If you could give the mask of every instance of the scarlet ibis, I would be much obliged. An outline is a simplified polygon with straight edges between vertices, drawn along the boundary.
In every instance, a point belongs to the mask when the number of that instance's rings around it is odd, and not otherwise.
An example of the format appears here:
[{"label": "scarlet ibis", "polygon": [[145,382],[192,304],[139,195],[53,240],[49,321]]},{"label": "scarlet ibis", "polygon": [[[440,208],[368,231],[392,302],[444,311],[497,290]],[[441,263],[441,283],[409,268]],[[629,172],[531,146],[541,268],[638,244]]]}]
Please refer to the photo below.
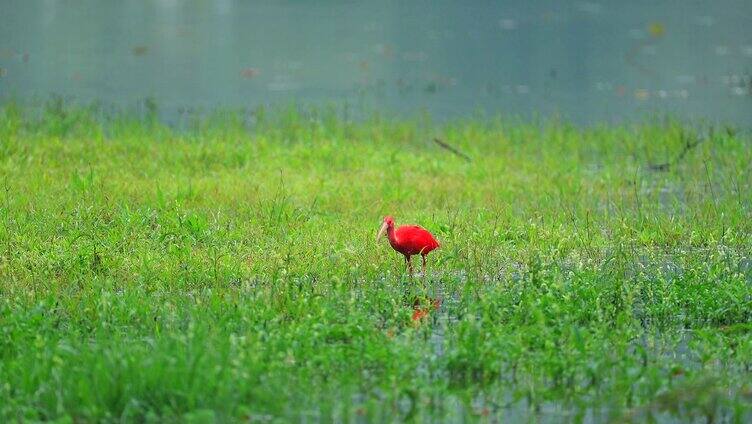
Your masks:
[{"label": "scarlet ibis", "polygon": [[413,273],[410,257],[419,253],[422,257],[422,269],[423,275],[425,275],[426,265],[426,255],[433,250],[439,247],[439,243],[430,232],[419,226],[415,225],[404,225],[395,229],[395,223],[393,217],[386,216],[376,238],[377,242],[386,231],[391,246],[395,250],[403,255],[411,277]]}]

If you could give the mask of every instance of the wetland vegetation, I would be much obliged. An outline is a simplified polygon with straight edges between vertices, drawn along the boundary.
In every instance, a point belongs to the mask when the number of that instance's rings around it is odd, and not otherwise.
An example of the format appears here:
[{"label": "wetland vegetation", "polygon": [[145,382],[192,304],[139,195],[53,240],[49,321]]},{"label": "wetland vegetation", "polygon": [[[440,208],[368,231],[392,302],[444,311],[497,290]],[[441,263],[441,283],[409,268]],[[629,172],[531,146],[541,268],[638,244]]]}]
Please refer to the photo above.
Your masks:
[{"label": "wetland vegetation", "polygon": [[[426,117],[371,116],[353,123],[333,108],[226,111],[191,120],[179,130],[160,123],[154,111],[139,116],[53,102],[40,111],[6,103],[0,114],[0,420],[81,422],[126,420],[348,422],[503,420],[554,422],[748,422],[752,417],[752,147],[749,132],[663,120],[633,124],[578,127],[554,119],[541,121],[482,116],[436,124]],[[442,244],[429,258],[428,275],[408,279],[401,256],[373,238],[385,214],[429,228]],[[440,304],[415,320],[415,302]],[[468,157],[463,158],[433,141],[434,137]]]}]

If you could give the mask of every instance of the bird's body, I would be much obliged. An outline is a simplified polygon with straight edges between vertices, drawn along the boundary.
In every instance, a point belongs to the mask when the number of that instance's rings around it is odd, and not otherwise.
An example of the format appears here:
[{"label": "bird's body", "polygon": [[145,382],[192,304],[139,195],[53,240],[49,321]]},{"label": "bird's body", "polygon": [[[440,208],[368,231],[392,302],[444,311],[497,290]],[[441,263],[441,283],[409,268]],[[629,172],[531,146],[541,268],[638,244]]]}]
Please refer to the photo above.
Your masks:
[{"label": "bird's body", "polygon": [[393,228],[387,230],[387,234],[389,239],[390,245],[397,251],[405,255],[427,254],[431,251],[439,247],[439,244],[430,232],[417,225],[404,225],[395,229]]},{"label": "bird's body", "polygon": [[391,246],[398,252],[404,255],[410,273],[412,276],[412,265],[410,261],[410,256],[420,254],[422,257],[422,267],[423,273],[425,276],[426,255],[441,246],[430,232],[419,226],[415,225],[406,225],[395,228],[393,217],[385,217],[377,238],[379,238],[386,232]]}]

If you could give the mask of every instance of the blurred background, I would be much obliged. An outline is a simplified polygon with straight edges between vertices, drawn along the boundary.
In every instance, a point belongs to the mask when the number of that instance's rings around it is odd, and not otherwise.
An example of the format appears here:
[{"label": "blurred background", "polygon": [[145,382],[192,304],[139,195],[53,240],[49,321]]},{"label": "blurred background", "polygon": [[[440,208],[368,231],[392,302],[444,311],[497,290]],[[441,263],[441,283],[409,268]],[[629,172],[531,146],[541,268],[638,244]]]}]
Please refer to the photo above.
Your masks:
[{"label": "blurred background", "polygon": [[752,124],[752,0],[677,1],[541,1],[517,0],[500,2],[414,1],[345,2],[193,0],[114,1],[0,0],[0,101],[43,102],[55,94],[67,100],[129,109],[149,98],[168,121],[186,113],[199,113],[217,108],[254,108],[260,105],[297,104],[311,105],[332,104],[354,113],[428,114],[440,120],[480,114],[505,114],[525,117],[556,116],[581,124],[621,122],[654,116],[715,121],[748,127]]}]

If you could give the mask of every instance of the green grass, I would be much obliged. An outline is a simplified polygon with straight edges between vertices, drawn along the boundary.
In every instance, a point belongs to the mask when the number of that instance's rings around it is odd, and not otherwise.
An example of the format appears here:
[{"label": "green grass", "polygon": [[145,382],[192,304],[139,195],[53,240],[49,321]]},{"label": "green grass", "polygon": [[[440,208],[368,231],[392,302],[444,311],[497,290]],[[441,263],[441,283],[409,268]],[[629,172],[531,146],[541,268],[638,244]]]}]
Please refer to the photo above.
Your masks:
[{"label": "green grass", "polygon": [[[37,112],[10,104],[0,109],[0,421],[293,421],[452,421],[489,419],[561,421],[749,421],[752,415],[752,141],[743,133],[664,121],[633,125],[580,128],[556,121],[531,122],[479,117],[439,125],[423,119],[374,117],[349,123],[331,109],[217,113],[174,131],[153,116],[108,115],[95,108],[73,108],[54,102]],[[384,214],[394,214],[398,223],[418,223],[433,232],[443,245],[429,256],[429,275],[410,281],[396,252],[373,239]],[[442,307],[419,326],[411,321],[413,297],[442,297]],[[470,163],[432,143],[435,135],[473,157]],[[661,173],[648,166],[671,161],[696,140],[702,142]]]}]

